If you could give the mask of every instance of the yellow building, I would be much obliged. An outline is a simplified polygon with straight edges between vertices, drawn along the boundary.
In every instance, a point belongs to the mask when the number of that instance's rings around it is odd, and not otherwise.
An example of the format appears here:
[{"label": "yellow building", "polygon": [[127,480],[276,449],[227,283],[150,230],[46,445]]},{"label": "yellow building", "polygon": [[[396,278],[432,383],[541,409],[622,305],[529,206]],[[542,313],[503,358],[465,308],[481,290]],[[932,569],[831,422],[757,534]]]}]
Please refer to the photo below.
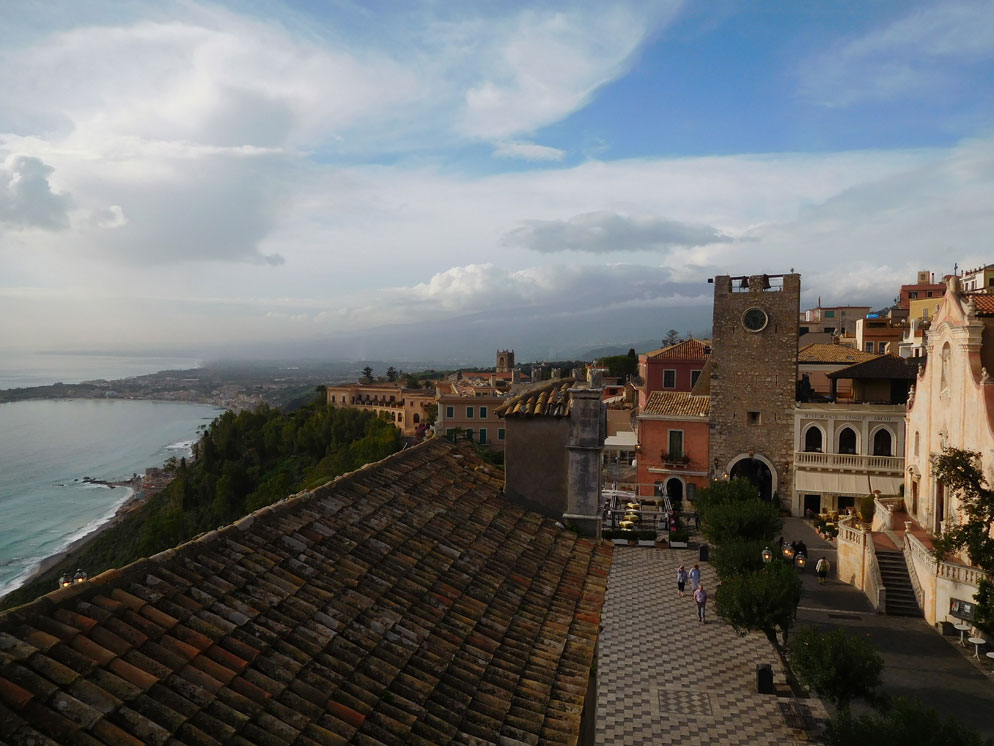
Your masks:
[{"label": "yellow building", "polygon": [[401,382],[377,382],[371,384],[359,383],[327,387],[327,401],[329,405],[341,407],[350,407],[386,415],[400,430],[405,437],[414,438],[418,433],[418,427],[424,423],[429,409],[435,402],[435,390],[405,388]]}]

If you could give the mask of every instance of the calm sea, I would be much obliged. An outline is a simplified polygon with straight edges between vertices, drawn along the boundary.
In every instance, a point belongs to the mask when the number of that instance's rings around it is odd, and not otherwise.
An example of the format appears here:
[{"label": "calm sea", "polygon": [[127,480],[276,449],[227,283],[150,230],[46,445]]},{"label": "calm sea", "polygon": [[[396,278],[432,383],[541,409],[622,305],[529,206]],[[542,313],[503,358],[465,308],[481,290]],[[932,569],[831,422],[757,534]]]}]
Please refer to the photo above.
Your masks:
[{"label": "calm sea", "polygon": [[0,389],[19,388],[49,385],[59,382],[69,384],[98,379],[113,380],[152,373],[164,370],[188,369],[199,367],[200,362],[193,358],[98,355],[72,355],[41,353],[7,353],[0,356]]},{"label": "calm sea", "polygon": [[188,454],[200,426],[207,424],[222,411],[212,406],[166,402],[79,399],[75,400],[31,401],[0,404],[0,596],[17,586],[40,560],[54,553],[109,518],[130,494],[128,489],[81,484],[82,477],[114,481],[130,478],[133,473],[143,473],[147,467],[161,465],[168,457]]}]

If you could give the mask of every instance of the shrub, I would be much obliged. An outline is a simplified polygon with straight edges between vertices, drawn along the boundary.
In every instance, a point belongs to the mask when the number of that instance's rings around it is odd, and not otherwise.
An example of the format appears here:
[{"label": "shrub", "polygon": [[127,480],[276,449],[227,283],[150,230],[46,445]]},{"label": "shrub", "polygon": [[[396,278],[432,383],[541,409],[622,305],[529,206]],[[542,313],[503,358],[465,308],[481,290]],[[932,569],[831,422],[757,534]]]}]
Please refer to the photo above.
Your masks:
[{"label": "shrub", "polygon": [[761,631],[778,650],[782,648],[777,638],[778,630],[786,645],[790,627],[793,625],[802,590],[801,581],[793,565],[780,561],[774,561],[764,567],[760,572],[736,574],[725,577],[716,592],[715,599],[718,615],[741,634],[749,630]]},{"label": "shrub", "polygon": [[861,520],[867,523],[872,523],[875,511],[875,501],[873,496],[868,496],[860,499],[858,509]]},{"label": "shrub", "polygon": [[670,541],[689,542],[689,532],[684,528],[677,528],[670,532]]},{"label": "shrub", "polygon": [[856,698],[862,698],[872,702],[876,700],[875,689],[879,684],[884,660],[865,639],[851,635],[844,629],[835,629],[829,632],[820,632],[812,627],[803,627],[798,631],[789,648],[791,666],[800,681],[810,687],[840,710],[847,710],[851,701]]},{"label": "shrub", "polygon": [[647,541],[651,540],[654,541],[657,539],[657,532],[654,530],[642,530],[638,531],[638,540]]},{"label": "shrub", "polygon": [[727,502],[709,505],[704,516],[702,531],[709,540],[716,544],[738,541],[757,541],[770,542],[781,531],[783,523],[776,506],[758,499],[750,499],[745,501]]},{"label": "shrub", "polygon": [[752,541],[730,541],[715,547],[712,551],[710,561],[722,578],[732,575],[747,572],[755,572],[763,570],[762,551],[767,544],[762,541],[750,540]]},{"label": "shrub", "polygon": [[912,744],[920,746],[992,746],[994,739],[984,739],[978,732],[963,725],[953,717],[942,719],[934,709],[927,708],[917,701],[898,699],[889,711],[882,715],[866,714],[854,716],[845,710],[828,723],[824,739],[827,746],[864,746],[869,743],[875,746],[908,746]]}]

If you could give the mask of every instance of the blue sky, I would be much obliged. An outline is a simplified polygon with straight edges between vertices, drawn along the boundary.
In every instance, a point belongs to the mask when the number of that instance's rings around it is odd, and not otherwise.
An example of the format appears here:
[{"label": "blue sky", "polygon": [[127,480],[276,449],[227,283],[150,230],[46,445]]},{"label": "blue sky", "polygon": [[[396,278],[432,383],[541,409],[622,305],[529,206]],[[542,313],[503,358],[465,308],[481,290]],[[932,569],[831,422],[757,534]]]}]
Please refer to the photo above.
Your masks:
[{"label": "blue sky", "polygon": [[707,278],[719,273],[801,270],[805,301],[886,303],[917,270],[987,263],[994,218],[994,5],[988,2],[624,2],[606,3],[364,2],[51,2],[0,5],[0,313],[21,323],[0,329],[0,349],[135,348],[214,354],[320,347],[335,355],[383,354],[380,347],[448,332],[487,349],[516,345],[537,355],[564,346],[657,338],[670,326],[704,332],[710,324]]}]

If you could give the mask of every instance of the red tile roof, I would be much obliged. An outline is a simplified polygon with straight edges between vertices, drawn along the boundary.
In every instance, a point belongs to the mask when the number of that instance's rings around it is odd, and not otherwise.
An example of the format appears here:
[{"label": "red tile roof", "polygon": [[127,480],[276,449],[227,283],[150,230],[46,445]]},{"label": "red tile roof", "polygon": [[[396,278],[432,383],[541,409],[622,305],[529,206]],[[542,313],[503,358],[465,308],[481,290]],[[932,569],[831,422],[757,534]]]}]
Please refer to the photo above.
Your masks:
[{"label": "red tile roof", "polygon": [[994,296],[986,293],[973,293],[967,295],[967,301],[972,300],[975,304],[978,316],[994,315]]},{"label": "red tile roof", "polygon": [[552,380],[530,389],[495,408],[494,412],[503,418],[539,416],[564,417],[569,416],[571,408],[571,398],[569,394],[569,389],[580,385],[575,378]]},{"label": "red tile roof", "polygon": [[691,339],[663,348],[646,353],[648,359],[675,359],[698,360],[707,359],[711,352],[711,344],[712,343],[692,338]]},{"label": "red tile roof", "polygon": [[860,363],[878,357],[872,353],[865,352],[844,345],[832,344],[821,344],[817,343],[803,347],[798,353],[798,362],[827,363],[838,363],[847,364]]},{"label": "red tile roof", "polygon": [[666,392],[658,391],[651,394],[641,414],[676,416],[695,418],[697,417],[706,419],[709,415],[710,396],[699,396],[686,392]]},{"label": "red tile roof", "polygon": [[576,743],[612,554],[609,544],[584,539],[501,498],[502,478],[467,450],[435,439],[307,493],[296,496],[186,544],[0,614],[0,743],[176,744],[315,744]]}]

